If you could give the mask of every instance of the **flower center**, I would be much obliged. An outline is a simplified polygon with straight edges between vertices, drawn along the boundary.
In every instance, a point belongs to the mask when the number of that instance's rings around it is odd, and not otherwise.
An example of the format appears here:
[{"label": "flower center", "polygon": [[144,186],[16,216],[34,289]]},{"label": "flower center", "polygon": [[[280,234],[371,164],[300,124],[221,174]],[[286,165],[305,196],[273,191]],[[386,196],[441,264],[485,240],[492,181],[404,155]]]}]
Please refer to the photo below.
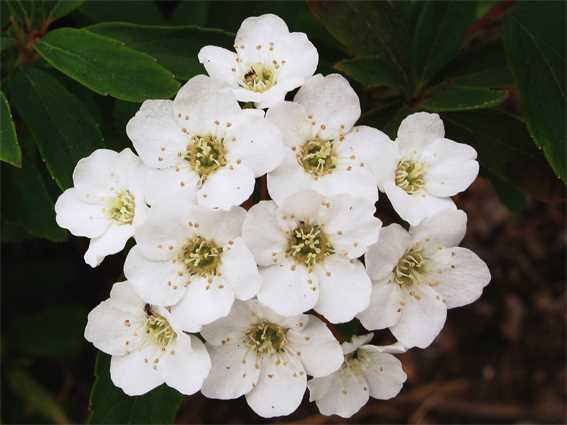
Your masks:
[{"label": "flower center", "polygon": [[227,164],[226,155],[226,149],[224,145],[224,139],[209,135],[206,136],[193,136],[190,142],[186,148],[184,159],[189,162],[192,168],[200,177],[204,181],[208,177]]},{"label": "flower center", "polygon": [[297,160],[306,172],[316,177],[320,177],[331,173],[335,170],[337,162],[337,155],[334,148],[333,141],[329,140],[322,140],[316,137],[315,139],[307,140],[301,147],[297,153]]},{"label": "flower center", "polygon": [[275,353],[282,352],[288,343],[287,334],[287,329],[273,323],[266,321],[262,321],[249,328],[245,334],[243,341],[247,346],[256,351],[257,354],[262,355],[266,354],[270,355]]},{"label": "flower center", "polygon": [[422,189],[425,184],[424,174],[425,176],[425,167],[423,163],[410,160],[403,160],[398,163],[395,173],[395,184],[409,194],[413,194]]},{"label": "flower center", "polygon": [[316,264],[321,262],[328,256],[334,254],[334,249],[328,237],[320,225],[311,225],[302,222],[299,226],[294,229],[290,234],[286,254],[292,257],[296,263],[304,265],[310,268]]},{"label": "flower center", "polygon": [[175,340],[177,335],[169,323],[164,317],[153,311],[148,304],[145,309],[147,315],[145,323],[145,332],[148,338],[155,344],[161,347],[166,347]]},{"label": "flower center", "polygon": [[195,236],[186,243],[182,249],[180,256],[180,258],[189,274],[204,277],[210,277],[215,275],[221,263],[221,256],[223,251],[222,247],[219,247],[215,242],[205,239],[200,236]]},{"label": "flower center", "polygon": [[273,68],[266,66],[261,63],[257,63],[250,66],[249,70],[244,74],[243,79],[243,85],[247,88],[253,91],[261,93],[266,91],[272,87],[276,82],[275,72],[274,72]]},{"label": "flower center", "polygon": [[108,217],[112,220],[120,224],[131,224],[134,218],[135,206],[135,196],[129,191],[124,189],[117,192],[117,195],[108,201],[106,212]]},{"label": "flower center", "polygon": [[424,274],[426,270],[426,260],[423,255],[421,249],[414,247],[407,250],[401,258],[393,271],[395,282],[401,286],[410,286],[417,283]]}]

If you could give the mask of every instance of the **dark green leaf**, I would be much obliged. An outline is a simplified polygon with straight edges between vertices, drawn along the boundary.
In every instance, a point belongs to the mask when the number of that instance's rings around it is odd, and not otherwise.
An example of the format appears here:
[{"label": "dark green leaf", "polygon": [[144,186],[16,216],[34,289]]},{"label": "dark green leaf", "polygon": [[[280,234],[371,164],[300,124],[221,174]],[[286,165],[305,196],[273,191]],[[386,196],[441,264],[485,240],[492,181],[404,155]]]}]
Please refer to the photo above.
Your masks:
[{"label": "dark green leaf", "polygon": [[56,20],[61,18],[65,16],[82,6],[85,0],[59,0],[51,10],[49,16],[51,20]]},{"label": "dark green leaf", "polygon": [[359,56],[354,58],[341,61],[335,64],[334,68],[340,71],[347,76],[358,82],[366,88],[370,88],[382,86],[397,88],[403,85],[403,81],[400,80],[400,76],[398,72],[385,62],[378,56]]},{"label": "dark green leaf", "polygon": [[509,183],[485,169],[482,170],[483,177],[488,178],[491,182],[493,187],[501,202],[511,211],[515,213],[521,212],[526,207],[526,195]]},{"label": "dark green leaf", "polygon": [[171,24],[176,25],[195,25],[206,26],[209,13],[209,2],[196,0],[192,1],[181,1],[176,7],[170,20]]},{"label": "dark green leaf", "polygon": [[531,136],[537,145],[543,149],[546,157],[556,174],[567,183],[567,155],[566,124],[567,109],[566,104],[566,61],[565,57],[566,43],[565,31],[566,23],[566,2],[519,2],[513,14],[508,17],[505,26],[505,44],[510,65],[519,89]]},{"label": "dark green leaf", "polygon": [[489,109],[467,112],[457,112],[443,114],[446,127],[446,137],[456,141],[472,145],[478,152],[480,165],[510,184],[537,199],[550,202],[565,199],[565,186],[553,173],[541,152],[536,149],[523,122],[516,118],[503,112]]},{"label": "dark green leaf", "polygon": [[98,125],[93,119],[86,107],[53,76],[37,67],[19,71],[10,81],[9,86],[11,97],[18,113],[27,126],[37,144],[41,155],[54,179],[62,189],[72,186],[72,172],[78,160],[89,155],[92,151],[103,146],[103,139]]},{"label": "dark green leaf", "polygon": [[498,90],[474,87],[449,87],[442,88],[432,94],[432,96],[423,103],[420,108],[430,112],[438,112],[461,111],[490,108],[498,105],[504,101],[507,97],[507,92]]},{"label": "dark green leaf", "polygon": [[416,27],[411,29],[414,35],[411,50],[412,62],[419,88],[422,87],[433,78],[433,76],[455,57],[462,44],[465,33],[474,20],[476,5],[473,1],[456,2],[452,1],[431,1],[423,3],[417,21]]},{"label": "dark green leaf", "polygon": [[16,43],[14,39],[13,38],[2,35],[0,35],[0,52],[1,52],[11,47],[15,46]]},{"label": "dark green leaf", "polygon": [[19,367],[8,368],[8,382],[12,391],[22,399],[29,410],[35,412],[43,417],[52,421],[57,424],[67,424],[71,423],[61,407],[44,386],[39,383],[25,370]]},{"label": "dark green leaf", "polygon": [[182,395],[175,390],[163,385],[142,396],[129,397],[118,388],[114,386],[110,378],[110,356],[99,352],[95,366],[95,381],[91,390],[90,405],[91,414],[88,423],[93,424],[169,424],[173,423],[178,409],[183,399]]},{"label": "dark green leaf", "polygon": [[201,28],[193,26],[173,27],[140,25],[125,23],[103,23],[86,28],[91,32],[121,41],[127,46],[138,51],[146,53],[157,59],[159,63],[174,73],[177,78],[187,80],[196,75],[204,73],[204,68],[199,62],[197,56],[200,49],[206,45],[212,45],[232,49],[234,42],[234,35],[220,30]]},{"label": "dark green leaf", "polygon": [[84,344],[83,334],[87,319],[88,309],[84,306],[76,304],[55,305],[44,311],[32,314],[22,314],[12,321],[8,331],[8,336],[11,348],[22,354],[56,359],[73,357],[79,353]]},{"label": "dark green leaf", "polygon": [[92,22],[116,21],[125,22],[129,22],[141,24],[156,25],[164,24],[165,21],[158,6],[156,1],[150,0],[88,0],[79,11],[81,15],[86,17]]},{"label": "dark green leaf", "polygon": [[127,101],[140,102],[146,99],[166,98],[174,96],[180,84],[174,79],[174,75],[157,63],[153,57],[126,47],[123,43],[85,30],[68,28],[62,28],[48,33],[42,40],[35,45],[36,51],[49,63],[60,71],[96,92],[103,95],[108,95]]},{"label": "dark green leaf", "polygon": [[9,104],[3,92],[0,90],[0,120],[1,124],[0,135],[0,160],[11,164],[18,167],[21,167],[21,152]]}]

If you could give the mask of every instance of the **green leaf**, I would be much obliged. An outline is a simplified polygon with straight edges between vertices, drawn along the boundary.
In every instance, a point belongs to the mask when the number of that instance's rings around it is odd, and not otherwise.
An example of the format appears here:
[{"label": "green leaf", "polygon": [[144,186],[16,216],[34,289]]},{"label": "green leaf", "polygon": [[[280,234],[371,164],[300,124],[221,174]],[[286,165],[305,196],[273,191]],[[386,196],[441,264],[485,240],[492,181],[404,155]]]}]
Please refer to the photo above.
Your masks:
[{"label": "green leaf", "polygon": [[142,24],[157,25],[164,24],[165,21],[159,8],[157,5],[157,1],[149,0],[88,0],[81,8],[79,12],[81,15],[86,17],[92,22],[116,21]]},{"label": "green leaf", "polygon": [[85,2],[85,0],[59,0],[51,10],[49,14],[50,20],[54,21],[59,19],[67,15],[82,6]]},{"label": "green leaf", "polygon": [[21,152],[9,104],[3,92],[0,90],[0,121],[2,126],[0,130],[0,160],[11,164],[18,167],[21,167]]},{"label": "green leaf", "polygon": [[472,145],[477,151],[480,165],[510,184],[537,199],[549,202],[564,200],[566,196],[564,184],[556,177],[540,151],[535,147],[523,122],[515,117],[500,111],[492,109],[465,112],[456,112],[443,114],[446,130],[446,137],[453,140]]},{"label": "green leaf", "polygon": [[76,304],[69,304],[65,305],[54,305],[43,311],[31,314],[22,314],[12,321],[8,331],[8,336],[11,348],[16,350],[22,354],[56,359],[73,357],[78,354],[85,345],[83,335],[87,319],[88,309],[84,306]]},{"label": "green leaf", "polygon": [[509,183],[485,169],[482,169],[482,175],[490,180],[495,191],[502,204],[508,208],[512,213],[520,213],[526,206],[526,195]]},{"label": "green leaf", "polygon": [[9,83],[10,94],[18,113],[27,126],[37,144],[41,155],[53,177],[61,189],[72,187],[72,173],[78,160],[89,155],[95,149],[103,147],[103,139],[99,127],[81,101],[72,94],[53,76],[39,68],[28,68],[16,73]]},{"label": "green leaf", "polygon": [[195,25],[206,26],[208,18],[210,4],[206,1],[185,1],[179,2],[177,6],[176,6],[170,19],[171,24],[176,25]]},{"label": "green leaf", "polygon": [[126,47],[123,43],[82,29],[62,28],[50,32],[34,46],[36,51],[49,63],[60,71],[101,95],[109,95],[119,99],[135,102],[140,102],[146,99],[168,98],[173,96],[179,88],[179,83],[174,79],[174,75],[157,63],[153,57]]},{"label": "green leaf", "polygon": [[181,404],[183,397],[178,391],[163,385],[142,396],[129,397],[123,393],[121,389],[115,387],[110,378],[110,356],[99,352],[97,356],[95,367],[95,381],[91,390],[90,403],[91,414],[87,423],[94,424],[170,424],[174,422],[177,411]]},{"label": "green leaf", "polygon": [[203,28],[192,26],[173,27],[140,25],[125,23],[103,23],[85,28],[90,32],[118,40],[130,48],[146,53],[156,58],[159,63],[174,73],[177,78],[187,80],[196,75],[204,73],[204,68],[199,62],[197,56],[200,49],[206,45],[212,45],[232,49],[234,42],[234,35],[220,30]]},{"label": "green leaf", "polygon": [[12,38],[7,36],[1,35],[0,36],[0,52],[1,52],[16,45],[16,40]]},{"label": "green leaf", "polygon": [[455,2],[451,1],[430,1],[423,3],[418,15],[416,27],[410,29],[414,35],[411,50],[411,55],[415,76],[418,82],[418,87],[423,87],[439,71],[456,56],[462,44],[466,31],[475,19],[476,5],[474,1]]},{"label": "green leaf", "polygon": [[565,50],[566,2],[519,2],[512,14],[506,20],[504,37],[509,63],[517,83],[525,112],[529,130],[534,141],[544,152],[547,159],[555,172],[563,181],[567,183],[567,160],[566,119],[567,114],[566,99],[566,67]]},{"label": "green leaf", "polygon": [[335,64],[334,68],[356,81],[366,88],[371,88],[383,86],[397,88],[404,85],[402,80],[401,82],[399,73],[387,63],[382,60],[379,56],[357,56],[356,58],[343,60]]},{"label": "green leaf", "polygon": [[421,109],[431,112],[440,112],[461,111],[491,108],[497,106],[507,98],[507,92],[500,90],[472,87],[449,87],[441,88],[432,94],[433,95],[420,105]]},{"label": "green leaf", "polygon": [[52,421],[57,424],[67,424],[71,423],[60,406],[45,387],[36,381],[27,371],[20,367],[12,367],[8,369],[8,382],[12,391],[20,397],[31,411],[35,412],[43,417]]}]

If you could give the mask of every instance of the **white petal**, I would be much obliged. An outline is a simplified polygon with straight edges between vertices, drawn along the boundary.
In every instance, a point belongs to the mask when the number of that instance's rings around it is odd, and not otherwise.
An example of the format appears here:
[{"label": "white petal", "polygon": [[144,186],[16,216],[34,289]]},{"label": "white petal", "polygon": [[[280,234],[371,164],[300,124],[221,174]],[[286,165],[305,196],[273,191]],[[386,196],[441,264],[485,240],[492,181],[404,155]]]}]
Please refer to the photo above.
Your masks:
[{"label": "white petal", "polygon": [[343,362],[344,357],[341,347],[336,339],[331,332],[323,322],[315,316],[311,316],[308,323],[300,331],[292,330],[288,332],[289,343],[292,348],[299,356],[308,374],[316,377],[325,376],[337,370]]},{"label": "white petal", "polygon": [[427,285],[421,285],[417,287],[414,285],[410,290],[414,292],[415,296],[410,295],[407,291],[403,291],[403,299],[404,305],[402,310],[402,314],[398,323],[390,327],[390,331],[402,344],[408,348],[416,347],[425,348],[430,345],[443,328],[446,319],[447,307],[436,292]]},{"label": "white petal", "polygon": [[409,194],[402,189],[390,182],[385,184],[384,189],[387,196],[395,210],[402,219],[414,226],[420,223],[423,219],[431,216],[445,209],[456,209],[454,202],[449,198],[437,198],[423,191],[412,195]]},{"label": "white petal", "polygon": [[[352,369],[345,367],[339,371],[328,377],[312,379],[309,383],[309,387],[312,394],[311,399],[316,401],[317,406],[323,415],[337,415],[345,418],[349,418],[357,412],[368,402],[369,396],[368,385],[365,378],[361,373],[357,373]],[[327,387],[326,391],[316,388],[323,385]]]},{"label": "white petal", "polygon": [[304,267],[295,265],[295,263],[289,260],[285,260],[279,264],[270,266],[260,271],[262,279],[262,286],[258,294],[258,300],[279,314],[286,316],[291,316],[299,314],[313,308],[317,301],[319,294],[317,277],[313,274],[308,272]]},{"label": "white petal", "polygon": [[104,260],[105,256],[115,254],[123,250],[129,238],[134,235],[134,226],[125,224],[111,224],[109,228],[99,237],[91,239],[88,250],[86,252],[84,258],[86,263],[92,267],[96,267]]},{"label": "white petal", "polygon": [[290,196],[305,190],[313,190],[315,181],[309,174],[308,175],[298,163],[295,155],[290,149],[284,150],[284,157],[281,165],[272,172],[268,174],[267,179],[268,192],[273,200],[280,205]]},{"label": "white petal", "polygon": [[308,323],[311,316],[306,314],[302,314],[293,316],[284,316],[277,313],[273,310],[261,303],[257,299],[253,299],[246,302],[247,305],[252,314],[255,318],[255,320],[262,319],[275,323],[285,328],[290,329],[301,330]]},{"label": "white petal", "polygon": [[260,177],[268,172],[273,170],[281,163],[283,156],[283,147],[282,136],[278,127],[265,119],[249,114],[243,113],[240,118],[230,127],[226,137],[230,140],[229,159],[232,163],[241,160],[244,165],[252,169],[256,177]]},{"label": "white petal", "polygon": [[201,387],[211,368],[211,360],[205,346],[197,337],[186,335],[181,333],[177,335],[176,342],[172,345],[167,347],[167,351],[163,354],[158,367],[160,373],[164,378],[166,384],[171,387],[186,395],[193,394],[201,389]]},{"label": "white petal", "polygon": [[144,179],[146,202],[151,205],[169,204],[172,202],[182,202],[193,203],[196,197],[197,190],[200,185],[199,180],[199,176],[187,166],[178,168],[173,167],[164,169],[158,169],[146,167],[143,171]]},{"label": "white petal", "polygon": [[456,246],[461,242],[465,235],[467,223],[467,216],[465,212],[461,210],[448,209],[440,212],[430,217],[425,219],[417,226],[411,227],[409,232],[414,241],[424,241],[433,246],[449,247]]},{"label": "white petal", "polygon": [[185,216],[185,224],[191,221],[193,231],[206,239],[214,240],[218,245],[226,245],[241,236],[243,223],[246,217],[246,210],[241,207],[234,207],[227,211],[213,211],[204,207],[194,205],[184,208]]},{"label": "white petal", "polygon": [[152,368],[152,364],[149,360],[154,354],[155,349],[152,345],[145,348],[131,353],[124,356],[113,356],[111,360],[110,369],[110,373],[111,379],[114,385],[122,389],[127,395],[131,396],[142,395],[162,384],[164,380],[157,371]]},{"label": "white petal", "polygon": [[330,174],[321,177],[317,180],[312,179],[311,187],[327,197],[330,197],[347,193],[351,196],[358,198],[364,198],[373,203],[378,202],[378,189],[374,176],[368,168],[360,167],[357,165],[349,170],[349,166],[338,169]]},{"label": "white petal", "polygon": [[225,284],[224,279],[216,277],[209,283],[206,278],[197,277],[193,277],[190,284],[187,287],[184,296],[179,303],[172,307],[171,314],[183,329],[190,332],[194,332],[202,325],[210,323],[220,318],[228,315],[233,304],[234,300],[234,293],[232,289]]},{"label": "white petal", "polygon": [[365,335],[353,335],[350,340],[351,341],[346,341],[341,344],[344,355],[350,354],[355,351],[361,346],[366,344],[372,340],[374,336],[374,333],[370,333]]},{"label": "white petal", "polygon": [[223,252],[221,270],[223,277],[235,293],[236,298],[243,300],[249,299],[256,295],[260,288],[261,278],[253,255],[246,246],[242,238],[237,237],[227,251]]},{"label": "white petal", "polygon": [[97,149],[89,156],[80,160],[75,167],[73,174],[73,178],[74,186],[85,200],[91,202],[98,198],[112,194],[111,187],[117,182],[116,169],[116,164],[118,160],[118,153],[108,149]]},{"label": "white petal", "polygon": [[314,191],[301,191],[285,199],[278,212],[278,217],[281,217],[283,221],[291,225],[296,226],[300,221],[304,221],[308,223],[313,223],[317,224],[317,220],[321,209],[322,209],[322,204],[325,199],[322,195]]},{"label": "white petal", "polygon": [[236,61],[237,57],[235,53],[223,48],[215,46],[205,46],[199,51],[198,56],[199,62],[203,64],[208,74],[213,78],[227,82],[232,86],[236,86],[238,81],[238,67]]},{"label": "white petal", "polygon": [[294,101],[303,105],[308,115],[312,115],[312,120],[315,124],[313,128],[317,129],[319,137],[323,139],[335,139],[340,134],[348,132],[361,115],[360,103],[358,97],[346,79],[338,74],[331,74],[324,77],[318,73],[306,81],[295,96]]},{"label": "white petal", "polygon": [[91,238],[99,236],[104,233],[110,224],[110,220],[105,215],[103,211],[104,205],[100,204],[84,202],[76,188],[71,188],[64,191],[59,197],[55,205],[56,219],[57,224],[61,227],[67,229],[75,236],[82,236]]},{"label": "white petal", "polygon": [[311,129],[311,125],[307,118],[307,114],[303,105],[288,101],[284,101],[269,109],[266,114],[266,119],[276,125],[281,132],[284,144],[289,147],[293,147],[303,144],[310,135]]},{"label": "white petal", "polygon": [[284,233],[280,228],[276,216],[277,208],[274,202],[268,201],[260,201],[259,203],[251,207],[243,224],[243,238],[247,245],[254,255],[257,262],[260,266],[268,266],[274,264],[274,260],[278,261],[284,254],[287,244],[287,240]]},{"label": "white petal", "polygon": [[282,38],[278,43],[274,45],[274,55],[280,63],[285,60],[278,72],[278,83],[283,80],[299,79],[299,83],[293,87],[288,87],[289,90],[299,87],[307,78],[313,75],[316,70],[318,64],[319,56],[316,48],[308,39],[306,34],[294,32]]},{"label": "white petal", "polygon": [[377,399],[386,400],[395,397],[400,391],[407,377],[402,368],[401,362],[397,358],[390,354],[381,352],[375,346],[369,345],[359,348],[359,357],[362,371],[367,380],[370,391],[370,396]]},{"label": "white petal", "polygon": [[254,93],[259,95],[255,103],[256,108],[270,108],[280,103],[285,100],[285,97],[288,91],[290,91],[298,87],[302,84],[303,79],[297,78],[292,78],[285,80],[279,79],[277,83],[268,90],[262,93]]},{"label": "white petal", "polygon": [[315,311],[321,314],[332,323],[343,323],[352,320],[354,316],[364,310],[368,307],[371,293],[371,282],[361,262],[357,260],[348,260],[337,255],[334,255],[327,258],[323,264],[315,269],[319,280],[319,298],[318,302],[315,306]]},{"label": "white petal", "polygon": [[365,328],[370,330],[387,328],[396,324],[400,319],[402,312],[400,303],[402,295],[399,285],[390,281],[387,278],[382,281],[373,284],[371,297],[369,307],[357,316]]},{"label": "white petal", "polygon": [[349,258],[357,258],[363,255],[367,248],[378,240],[382,222],[374,216],[375,209],[374,201],[362,198],[355,198],[346,194],[335,196],[329,199],[325,208],[322,208],[320,214],[320,222],[325,225],[324,229],[331,239],[336,252]]},{"label": "white petal", "polygon": [[212,364],[211,372],[205,381],[202,388],[202,393],[209,398],[220,399],[224,400],[237,398],[251,391],[258,381],[260,373],[260,361],[256,356],[249,348],[244,346],[238,340],[224,345],[209,348]]},{"label": "white petal", "polygon": [[443,138],[445,133],[443,123],[439,115],[425,112],[418,112],[408,116],[402,121],[398,130],[397,139],[400,151],[404,154],[410,154],[413,152],[419,152],[429,144],[439,138]]},{"label": "white petal", "polygon": [[295,411],[300,404],[306,389],[306,377],[304,369],[300,361],[295,357],[282,355],[282,361],[277,365],[273,357],[264,357],[261,368],[261,374],[257,384],[253,390],[246,394],[246,399],[250,407],[259,415],[265,418],[288,415]]},{"label": "white petal", "polygon": [[368,273],[370,277],[373,281],[378,281],[389,277],[396,265],[407,249],[411,247],[412,243],[412,239],[409,233],[403,227],[396,223],[383,227],[380,233],[380,237],[377,243],[369,247],[365,255],[365,262]]},{"label": "white petal", "polygon": [[178,160],[178,153],[184,151],[189,141],[188,136],[182,132],[182,128],[176,121],[171,100],[146,100],[134,117],[130,119],[126,127],[126,132],[144,163],[152,168],[164,168],[174,166]]},{"label": "white petal", "polygon": [[215,346],[220,346],[227,342],[227,338],[233,342],[240,341],[244,333],[253,322],[253,317],[247,302],[235,301],[229,315],[203,327],[201,334],[205,339],[208,344]]},{"label": "white petal", "polygon": [[481,259],[473,252],[465,248],[458,247],[439,250],[431,259],[433,263],[432,267],[433,271],[428,276],[434,283],[433,289],[444,298],[448,308],[458,307],[472,303],[480,297],[484,288],[490,281],[491,277],[490,272],[485,262]]},{"label": "white petal", "polygon": [[270,42],[276,42],[282,37],[286,36],[289,32],[287,25],[281,18],[273,14],[265,14],[258,17],[247,17],[242,23],[236,35],[235,44],[239,45],[240,49],[246,49],[256,50],[256,46],[259,44],[267,47]]},{"label": "white petal", "polygon": [[145,257],[136,245],[130,251],[125,261],[124,270],[125,275],[135,291],[142,299],[151,304],[163,306],[175,305],[184,295],[187,278],[186,274],[179,275],[178,272],[183,273],[180,265],[173,264],[171,261],[153,261]]},{"label": "white petal", "polygon": [[227,210],[240,204],[250,197],[253,191],[255,182],[254,175],[251,169],[246,166],[234,166],[233,169],[225,167],[217,171],[207,179],[197,194],[197,200],[198,204],[209,208]]},{"label": "white petal", "polygon": [[131,283],[124,281],[113,284],[110,293],[110,297],[116,307],[123,311],[128,312],[134,315],[140,315],[146,303],[146,302],[139,298],[133,289]]}]

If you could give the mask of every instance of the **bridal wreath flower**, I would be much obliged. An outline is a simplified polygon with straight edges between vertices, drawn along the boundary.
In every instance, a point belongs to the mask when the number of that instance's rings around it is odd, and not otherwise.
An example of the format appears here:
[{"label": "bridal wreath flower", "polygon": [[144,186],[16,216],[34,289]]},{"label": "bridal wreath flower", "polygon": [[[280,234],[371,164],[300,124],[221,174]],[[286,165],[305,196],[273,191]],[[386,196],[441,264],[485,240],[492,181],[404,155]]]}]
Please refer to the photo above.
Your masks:
[{"label": "bridal wreath flower", "polygon": [[[125,258],[124,271],[127,281],[114,284],[109,297],[89,313],[85,338],[111,357],[110,377],[128,395],[141,395],[164,383],[185,395],[200,391],[207,397],[226,400],[243,396],[256,414],[267,418],[291,414],[301,404],[306,388],[322,414],[351,417],[372,398],[384,400],[397,396],[406,379],[400,360],[393,356],[414,347],[424,348],[431,345],[444,326],[448,309],[475,302],[491,279],[487,266],[474,252],[458,246],[465,235],[467,217],[450,199],[474,182],[479,167],[473,147],[447,139],[440,116],[418,111],[401,122],[395,142],[378,129],[356,124],[362,113],[358,96],[344,76],[315,74],[319,53],[303,33],[291,33],[281,18],[270,14],[245,19],[236,35],[235,53],[213,46],[204,46],[197,55],[210,76],[196,75],[184,84],[173,99],[147,99],[128,123],[125,130],[139,157],[128,148],[119,153],[101,148],[77,163],[73,176],[74,186],[61,194],[55,206],[57,223],[75,235],[91,238],[84,260],[94,268],[108,255],[122,251],[131,236],[136,240]],[[379,190],[385,193],[399,217],[410,224],[409,230],[396,223],[383,227],[376,208]],[[360,329],[357,319],[367,330],[389,329],[398,342],[385,346],[371,344],[375,334],[356,335],[347,329]]]}]

